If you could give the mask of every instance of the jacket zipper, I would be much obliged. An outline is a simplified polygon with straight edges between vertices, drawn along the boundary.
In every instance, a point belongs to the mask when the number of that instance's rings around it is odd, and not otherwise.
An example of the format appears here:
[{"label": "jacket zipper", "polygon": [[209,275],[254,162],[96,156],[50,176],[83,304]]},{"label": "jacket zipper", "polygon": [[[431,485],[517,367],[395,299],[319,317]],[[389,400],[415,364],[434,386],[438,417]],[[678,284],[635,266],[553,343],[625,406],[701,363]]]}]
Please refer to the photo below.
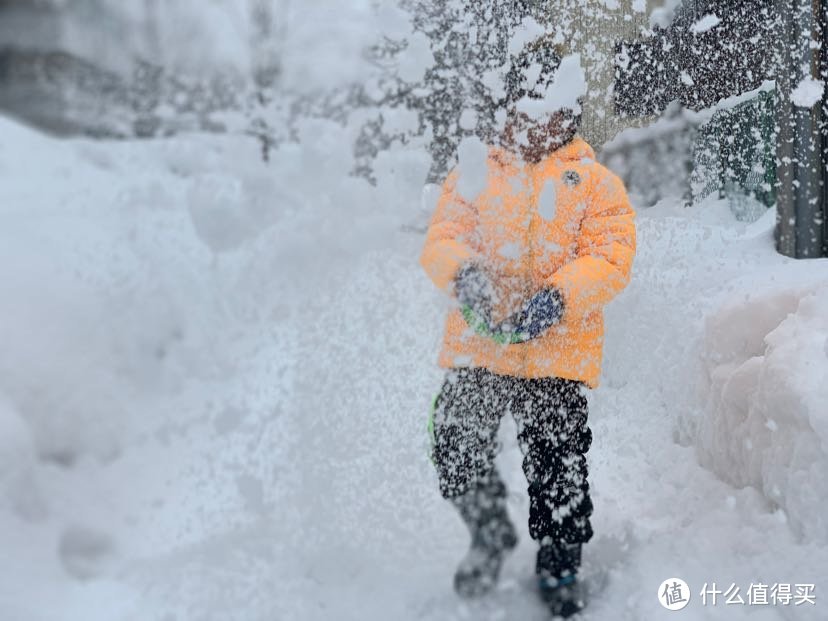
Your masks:
[{"label": "jacket zipper", "polygon": [[[526,290],[532,295],[534,266],[535,258],[534,242],[535,234],[535,213],[536,209],[533,210],[533,201],[536,201],[535,192],[535,172],[532,166],[527,163],[528,169],[528,187],[527,216],[529,220],[528,225],[528,246],[529,254],[527,276],[528,281]],[[521,359],[522,374],[526,377],[527,369],[527,354],[524,350]]]}]

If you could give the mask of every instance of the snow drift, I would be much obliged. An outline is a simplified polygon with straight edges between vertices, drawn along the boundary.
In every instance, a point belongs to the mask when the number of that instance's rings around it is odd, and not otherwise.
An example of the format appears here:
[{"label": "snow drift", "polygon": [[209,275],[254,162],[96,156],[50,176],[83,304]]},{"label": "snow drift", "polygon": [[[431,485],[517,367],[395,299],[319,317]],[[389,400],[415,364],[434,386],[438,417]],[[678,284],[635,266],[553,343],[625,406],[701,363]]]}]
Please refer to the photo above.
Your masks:
[{"label": "snow drift", "polygon": [[709,403],[701,422],[697,444],[700,461],[734,486],[756,486],[771,501],[783,507],[797,533],[806,541],[828,542],[828,517],[825,512],[825,500],[828,496],[828,479],[823,475],[828,469],[828,302],[828,283],[828,279],[823,284],[791,289],[783,288],[730,303],[708,317],[704,337],[704,356],[709,377]]}]

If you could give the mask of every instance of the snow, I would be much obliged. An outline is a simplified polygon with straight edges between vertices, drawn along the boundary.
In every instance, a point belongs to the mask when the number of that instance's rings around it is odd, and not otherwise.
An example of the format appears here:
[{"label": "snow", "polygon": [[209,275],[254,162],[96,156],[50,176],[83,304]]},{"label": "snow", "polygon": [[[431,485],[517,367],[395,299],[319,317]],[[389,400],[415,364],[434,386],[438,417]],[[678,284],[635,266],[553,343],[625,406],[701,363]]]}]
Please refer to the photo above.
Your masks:
[{"label": "snow", "polygon": [[828,542],[828,521],[825,517],[825,500],[828,496],[828,483],[820,474],[828,465],[828,385],[825,381],[828,359],[824,347],[828,334],[828,316],[824,311],[828,296],[828,274],[822,274],[822,282],[802,287],[774,288],[769,291],[758,290],[755,283],[735,289],[735,300],[707,318],[704,353],[710,383],[708,407],[701,421],[698,447],[701,462],[736,486],[752,486],[760,490],[767,499],[783,508],[794,530],[803,541]]},{"label": "snow", "polygon": [[457,189],[461,197],[470,202],[474,201],[477,196],[484,190],[488,181],[488,148],[477,136],[468,136],[461,141],[458,148],[458,166]]},{"label": "snow", "polygon": [[[376,185],[351,177],[355,128],[317,120],[298,123],[298,143],[283,144],[264,165],[257,142],[238,136],[188,136],[151,142],[57,142],[0,117],[0,550],[0,619],[15,621],[270,621],[274,619],[546,619],[529,590],[534,549],[525,532],[527,500],[512,423],[504,425],[502,461],[511,486],[511,511],[524,534],[520,549],[508,561],[499,592],[481,603],[463,604],[450,591],[451,574],[467,543],[466,532],[436,489],[425,424],[429,403],[443,376],[434,364],[447,302],[426,280],[418,264],[423,222],[435,206],[441,188],[423,185],[431,162],[417,141],[382,152],[375,161]],[[824,375],[826,367],[825,287],[814,264],[791,264],[772,252],[769,220],[746,227],[733,221],[723,204],[690,211],[669,204],[640,214],[640,251],[632,285],[608,311],[604,386],[590,396],[594,440],[590,463],[597,537],[586,549],[587,566],[607,569],[610,585],[587,612],[586,619],[658,619],[654,589],[666,576],[681,576],[697,589],[705,581],[814,581],[826,574]],[[416,82],[433,59],[429,44],[389,2],[376,18],[368,0],[336,5],[316,1],[275,3],[283,88],[307,93],[363,81],[367,30],[409,37],[397,75]],[[182,1],[159,3],[158,60],[174,71],[247,73],[256,60],[249,1],[199,3]],[[105,1],[129,25],[105,47],[108,64],[129,68],[133,53],[148,50],[139,4]],[[574,107],[585,88],[579,56],[569,56],[537,111]],[[459,192],[472,201],[486,184],[486,145],[469,138],[461,145]],[[89,57],[103,48],[78,8],[63,35],[68,49]],[[404,133],[418,123],[411,112],[385,110],[384,130]],[[513,54],[544,31],[529,20],[510,44]],[[555,186],[541,194],[541,216],[555,217]],[[495,96],[503,93],[502,72],[494,68],[484,78]],[[690,605],[687,619],[712,618],[712,612]],[[459,120],[466,131],[477,123],[469,109]],[[747,618],[749,610],[729,608],[728,618]],[[516,247],[503,246],[500,254],[517,260]],[[819,618],[807,607],[796,618]]]},{"label": "snow", "polygon": [[721,19],[715,14],[707,14],[692,25],[690,29],[694,34],[701,34],[711,30],[721,23]]},{"label": "snow", "polygon": [[518,242],[509,242],[500,246],[497,250],[498,254],[503,257],[514,261],[519,260],[525,251],[521,244]]},{"label": "snow", "polygon": [[478,116],[476,111],[471,109],[467,109],[462,112],[459,122],[461,128],[465,130],[471,131],[475,129],[477,124]]},{"label": "snow", "polygon": [[[485,71],[481,80],[482,85],[487,89],[493,99],[498,100],[506,96],[506,91],[504,77],[501,70],[497,69]],[[497,112],[504,114],[504,118],[498,122],[502,125],[503,120],[505,120],[505,115],[506,111],[501,109]]]},{"label": "snow", "polygon": [[36,512],[39,501],[36,489],[33,488],[36,456],[33,440],[29,428],[10,402],[0,395],[0,509],[12,511],[31,516]]},{"label": "snow", "polygon": [[825,88],[825,82],[810,77],[804,77],[791,93],[791,99],[795,106],[805,108],[811,108],[822,99]]},{"label": "snow", "polygon": [[[432,209],[439,188],[423,185],[428,163],[414,146],[389,153],[378,185],[350,177],[352,129],[318,120],[300,126],[301,143],[284,144],[263,164],[257,142],[247,137],[193,135],[149,142],[56,141],[0,117],[0,549],[0,619],[49,621],[373,620],[546,619],[530,590],[534,547],[525,532],[528,503],[512,422],[504,423],[501,461],[510,487],[510,511],[524,534],[495,595],[479,603],[462,603],[451,593],[451,574],[469,542],[452,508],[440,498],[428,453],[427,415],[443,376],[435,363],[447,304],[416,262],[424,239],[417,223]],[[654,591],[666,577],[681,577],[695,590],[684,619],[784,619],[783,607],[699,606],[702,583],[817,582],[828,573],[825,378],[828,374],[825,260],[795,262],[773,251],[773,213],[747,226],[734,220],[725,203],[711,202],[690,210],[669,202],[638,213],[639,250],[631,284],[607,310],[603,385],[590,395],[590,470],[596,537],[585,549],[585,568],[604,567],[610,580],[583,619],[661,619]],[[461,156],[461,169],[478,185],[486,168],[481,144],[469,142]],[[819,585],[816,606],[797,606],[796,619],[822,619]]]},{"label": "snow", "polygon": [[[739,95],[726,98],[711,107],[698,111],[682,108],[675,114],[665,114],[646,126],[625,129],[604,145],[604,149],[612,151],[643,142],[666,137],[680,129],[688,122],[694,125],[701,125],[711,120],[719,111],[732,110],[745,103],[753,100],[763,92],[769,92],[776,89],[776,82],[768,80],[764,82],[757,88]],[[679,78],[687,83],[692,82],[692,77],[683,73]]]},{"label": "snow", "polygon": [[579,114],[581,110],[579,98],[586,94],[587,85],[579,54],[570,54],[563,58],[551,84],[546,88],[542,99],[532,99],[527,96],[519,100],[516,105],[517,110],[526,114],[533,119],[540,119],[554,111],[564,109],[569,109]]},{"label": "snow", "polygon": [[553,179],[547,179],[544,183],[538,198],[538,213],[545,221],[552,221],[555,217],[557,205],[557,194],[556,181]]},{"label": "snow", "polygon": [[406,82],[415,83],[422,79],[426,70],[434,64],[434,58],[431,48],[431,44],[429,38],[423,33],[418,32],[408,35],[408,46],[406,49],[406,54],[400,58],[398,72],[399,77]]},{"label": "snow", "polygon": [[664,0],[658,3],[663,5],[653,9],[650,13],[650,25],[653,27],[658,26],[667,29],[673,20],[676,10],[682,5],[682,0]]},{"label": "snow", "polygon": [[[249,0],[232,0],[221,2],[202,2],[191,0],[172,0],[165,2],[124,2],[117,0],[88,0],[84,2],[41,2],[35,7],[15,6],[8,28],[0,28],[2,43],[37,49],[59,49],[99,63],[107,68],[127,74],[133,70],[136,57],[162,64],[181,72],[209,75],[231,71],[247,75],[252,66],[254,50],[251,46],[255,25],[252,18],[253,3]],[[282,4],[276,0],[263,0],[278,13]]]},{"label": "snow", "polygon": [[541,25],[532,17],[525,17],[516,28],[509,41],[508,50],[512,56],[517,56],[529,43],[546,34],[546,29]]},{"label": "snow", "polygon": [[392,38],[403,38],[411,35],[411,22],[410,15],[400,7],[392,0],[386,0],[378,5],[376,12],[377,23],[383,33]]}]

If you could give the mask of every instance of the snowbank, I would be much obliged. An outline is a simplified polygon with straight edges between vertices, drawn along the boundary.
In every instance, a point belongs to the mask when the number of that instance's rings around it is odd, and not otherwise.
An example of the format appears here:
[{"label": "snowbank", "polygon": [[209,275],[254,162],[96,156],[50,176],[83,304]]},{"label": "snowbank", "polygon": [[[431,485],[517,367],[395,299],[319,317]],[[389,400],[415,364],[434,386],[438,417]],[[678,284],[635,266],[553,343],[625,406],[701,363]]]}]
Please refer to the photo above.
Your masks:
[{"label": "snowbank", "polygon": [[129,144],[59,143],[0,118],[0,175],[0,321],[4,327],[4,352],[0,359],[0,387],[32,426],[39,453],[67,464],[82,452],[108,459],[118,454],[138,418],[135,404],[159,391],[174,390],[192,377],[209,377],[236,364],[232,360],[235,322],[263,317],[283,302],[285,279],[309,285],[311,276],[328,271],[333,260],[341,270],[356,256],[387,244],[386,235],[418,213],[419,195],[428,168],[425,156],[389,155],[381,190],[400,199],[388,205],[365,180],[350,178],[352,130],[317,120],[300,125],[301,145],[289,144],[274,154],[269,166],[261,161],[255,141],[247,138],[195,136],[185,141],[160,141],[144,148]]},{"label": "snowbank", "polygon": [[[731,302],[707,318],[704,341],[704,354],[709,380],[709,401],[700,425],[697,448],[702,463],[735,486],[754,485],[771,501],[783,507],[797,533],[806,541],[828,542],[828,517],[825,512],[828,482],[824,474],[828,469],[828,314],[828,279],[823,275],[821,284],[792,289],[779,284],[775,290],[752,295],[747,291],[735,293]],[[824,262],[817,262],[814,267],[824,267]]]},{"label": "snowbank", "polygon": [[[351,176],[353,128],[315,120],[299,125],[301,144],[285,144],[263,163],[258,143],[249,137],[201,136],[146,142],[57,141],[0,117],[0,486],[0,619],[162,619],[183,600],[203,611],[181,618],[213,618],[205,592],[214,591],[223,620],[232,618],[221,605],[238,595],[241,618],[250,618],[255,605],[232,587],[204,589],[206,578],[192,568],[193,590],[184,597],[173,577],[188,562],[187,547],[250,529],[270,541],[276,559],[319,554],[295,536],[306,519],[306,532],[324,530],[312,510],[316,499],[302,483],[314,475],[302,455],[340,470],[338,461],[316,460],[313,439],[336,441],[299,421],[321,423],[333,397],[329,392],[301,391],[297,378],[316,358],[330,362],[331,327],[365,302],[354,288],[354,271],[402,238],[416,238],[400,228],[420,216],[420,195],[429,164],[420,149],[384,155],[383,181],[375,187]],[[281,575],[284,619],[299,609],[288,564],[263,570],[262,581]],[[207,545],[210,554],[233,556],[235,545],[219,541]],[[167,594],[146,558],[170,570]],[[403,290],[385,302],[396,309],[407,293]],[[353,324],[353,343],[365,324]],[[269,598],[262,609],[274,612]]]}]

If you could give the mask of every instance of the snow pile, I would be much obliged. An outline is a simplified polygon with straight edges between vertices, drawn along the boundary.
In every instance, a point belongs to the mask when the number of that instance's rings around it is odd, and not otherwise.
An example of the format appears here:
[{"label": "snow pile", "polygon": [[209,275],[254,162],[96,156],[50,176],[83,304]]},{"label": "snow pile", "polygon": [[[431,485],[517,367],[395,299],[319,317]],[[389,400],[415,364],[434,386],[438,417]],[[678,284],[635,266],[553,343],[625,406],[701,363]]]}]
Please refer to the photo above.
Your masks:
[{"label": "snow pile", "polygon": [[[291,143],[273,153],[270,164],[263,163],[253,138],[195,136],[185,141],[158,141],[142,149],[130,144],[58,143],[0,118],[0,172],[5,180],[0,191],[0,319],[4,328],[4,350],[0,362],[0,387],[31,427],[40,454],[67,464],[84,452],[110,459],[119,453],[136,422],[136,401],[183,386],[192,377],[210,377],[231,365],[238,321],[252,325],[282,304],[287,280],[307,286],[311,276],[329,272],[333,260],[342,270],[353,258],[387,243],[384,235],[419,215],[419,198],[429,163],[420,151],[385,154],[382,183],[373,189],[367,181],[349,176],[354,129],[321,120],[299,124],[301,144]],[[36,183],[28,166],[36,160],[49,183]],[[395,204],[383,200],[380,195],[397,197]]]},{"label": "snow pile", "polygon": [[[315,351],[323,355],[344,296],[330,301],[326,293],[333,284],[352,285],[349,275],[365,255],[394,243],[402,225],[418,216],[421,189],[428,169],[427,156],[419,149],[385,154],[382,182],[376,186],[351,176],[353,128],[317,120],[299,125],[300,144],[285,144],[264,164],[257,141],[249,137],[200,136],[140,143],[59,142],[0,117],[0,321],[3,347],[0,356],[0,545],[6,557],[0,564],[0,619],[126,619],[117,605],[103,609],[91,602],[112,599],[110,574],[130,570],[129,586],[118,583],[116,599],[141,619],[162,619],[181,593],[160,596],[166,603],[123,595],[154,579],[137,559],[175,554],[184,547],[292,507],[290,514],[276,519],[268,538],[282,546],[290,537],[277,530],[293,528],[307,501],[286,452],[299,451],[306,437],[291,430],[287,413],[305,412],[291,395],[296,373]],[[299,334],[316,334],[314,319],[327,303],[333,315],[312,344],[298,345]],[[48,599],[66,614],[44,615],[40,604],[43,576],[53,584]],[[308,420],[322,423],[326,418],[314,412]]]},{"label": "snow pile", "polygon": [[828,280],[821,284],[805,288],[780,288],[732,302],[707,318],[703,351],[710,380],[708,407],[700,424],[697,446],[701,462],[734,486],[755,486],[771,501],[784,508],[796,532],[806,541],[828,542],[828,517],[825,512],[825,500],[828,494],[828,421]]}]

